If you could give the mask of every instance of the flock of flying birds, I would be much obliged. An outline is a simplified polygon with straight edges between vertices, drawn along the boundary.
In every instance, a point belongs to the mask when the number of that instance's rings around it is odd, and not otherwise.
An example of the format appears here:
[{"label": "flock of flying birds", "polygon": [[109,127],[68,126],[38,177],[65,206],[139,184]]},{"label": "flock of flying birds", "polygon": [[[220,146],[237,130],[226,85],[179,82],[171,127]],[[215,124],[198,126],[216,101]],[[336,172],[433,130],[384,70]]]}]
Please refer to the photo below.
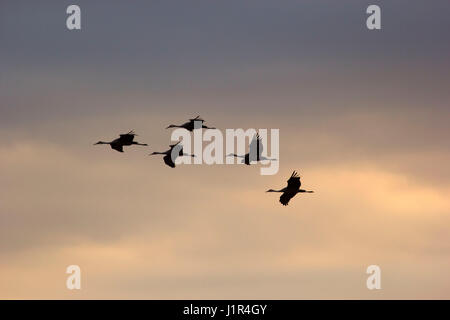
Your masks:
[{"label": "flock of flying birds", "polygon": [[[313,193],[314,191],[300,189],[301,184],[300,177],[295,170],[287,181],[287,187],[278,190],[270,189],[265,192],[277,192],[282,193],[279,200],[285,207],[289,202],[297,193]],[[266,158],[262,154],[263,147],[259,135],[256,135],[252,140],[249,147],[249,152],[244,155],[230,154],[227,156],[232,156],[243,159],[242,162],[249,166],[253,161],[270,160],[275,160]],[[125,134],[120,134],[120,137],[110,142],[99,141],[93,145],[108,144],[113,149],[119,152],[123,152],[123,147],[132,145],[147,146],[149,144],[140,143],[134,140],[136,135],[133,130]],[[164,155],[163,159],[166,165],[172,168],[175,168],[175,161],[177,157],[186,156],[195,157],[195,155],[184,153],[182,144],[178,143],[170,145],[170,149],[163,152],[154,152],[149,155]],[[197,128],[212,129],[216,128],[206,126],[203,119],[198,116],[180,125],[170,125],[165,129],[174,128],[183,128],[191,132],[197,129],[196,122],[200,122],[202,124]]]}]

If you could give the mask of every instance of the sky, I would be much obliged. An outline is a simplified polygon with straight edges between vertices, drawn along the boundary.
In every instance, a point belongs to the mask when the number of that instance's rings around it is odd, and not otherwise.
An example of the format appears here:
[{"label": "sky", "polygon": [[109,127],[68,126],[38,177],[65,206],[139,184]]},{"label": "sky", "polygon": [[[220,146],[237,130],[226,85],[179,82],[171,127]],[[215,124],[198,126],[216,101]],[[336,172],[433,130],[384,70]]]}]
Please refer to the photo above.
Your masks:
[{"label": "sky", "polygon": [[[244,0],[218,1],[0,1],[0,196],[0,299],[450,299],[450,131],[447,123],[450,115],[450,42],[448,38],[450,5],[447,0],[421,1]],[[163,151],[171,143],[169,126],[198,115],[216,128],[280,129],[280,169],[276,175],[261,176],[258,165],[182,165],[174,169],[165,166],[161,158],[146,156],[153,151]],[[264,193],[268,188],[282,189],[294,169],[302,175],[302,186],[316,193],[296,196],[286,208],[278,203],[278,194]],[[99,140],[110,140],[133,129],[149,147],[129,147],[122,155],[106,146],[92,146]],[[66,6],[75,3],[81,7],[82,30],[69,32],[66,27]],[[382,30],[370,31],[366,28],[366,7],[371,4],[380,5]],[[73,264],[81,266],[81,290],[66,289],[66,267]],[[381,290],[366,289],[366,268],[373,264],[381,267]]]}]

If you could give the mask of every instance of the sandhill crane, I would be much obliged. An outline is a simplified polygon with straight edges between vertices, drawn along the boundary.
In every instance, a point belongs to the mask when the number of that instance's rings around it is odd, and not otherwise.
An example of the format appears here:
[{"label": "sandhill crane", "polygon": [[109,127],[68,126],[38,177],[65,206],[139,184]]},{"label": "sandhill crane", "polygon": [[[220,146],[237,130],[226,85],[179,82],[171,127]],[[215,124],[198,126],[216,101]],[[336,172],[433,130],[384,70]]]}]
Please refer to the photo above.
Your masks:
[{"label": "sandhill crane", "polygon": [[289,184],[285,188],[278,190],[276,190],[270,189],[265,192],[282,192],[283,194],[281,195],[279,200],[281,204],[285,206],[289,204],[290,199],[294,197],[297,193],[312,193],[315,191],[311,191],[300,189],[301,184],[300,177],[296,174],[298,173],[294,171],[291,176],[287,182]]},{"label": "sandhill crane", "polygon": [[183,146],[179,144],[180,142],[177,143],[169,146],[171,148],[170,149],[164,152],[154,152],[148,155],[157,155],[161,154],[166,156],[163,157],[165,164],[172,168],[175,168],[175,160],[180,156],[188,156],[195,157],[195,155],[191,155],[184,153],[183,148]]},{"label": "sandhill crane", "polygon": [[135,131],[131,131],[125,134],[120,134],[120,137],[110,142],[106,142],[100,141],[94,144],[95,145],[104,144],[108,144],[112,147],[111,148],[119,152],[123,152],[123,147],[132,145],[149,146],[146,144],[142,144],[135,141],[134,142],[134,137],[138,135],[133,132]]},{"label": "sandhill crane", "polygon": [[201,128],[208,129],[217,129],[213,127],[209,127],[203,124],[205,121],[198,116],[180,125],[170,125],[165,129],[174,128],[183,128],[187,130],[192,132],[193,130],[197,128],[196,126],[195,128],[195,122],[201,122]]},{"label": "sandhill crane", "polygon": [[258,133],[256,136],[254,136],[250,144],[249,149],[249,153],[248,153],[244,155],[238,155],[233,153],[226,156],[233,156],[237,158],[243,158],[242,162],[246,164],[246,165],[250,165],[253,160],[257,162],[263,160],[275,160],[277,159],[272,159],[262,156],[263,149],[263,145],[260,137]]}]

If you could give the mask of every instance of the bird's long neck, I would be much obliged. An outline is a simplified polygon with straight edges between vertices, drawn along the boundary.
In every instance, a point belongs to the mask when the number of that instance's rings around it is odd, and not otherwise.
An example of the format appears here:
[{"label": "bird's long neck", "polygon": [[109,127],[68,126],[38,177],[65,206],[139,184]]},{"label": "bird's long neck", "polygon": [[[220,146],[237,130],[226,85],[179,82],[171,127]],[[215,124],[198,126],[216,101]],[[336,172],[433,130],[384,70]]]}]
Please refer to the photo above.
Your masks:
[{"label": "bird's long neck", "polygon": [[314,191],[308,190],[300,189],[296,192],[301,193],[314,193]]},{"label": "bird's long neck", "polygon": [[100,141],[96,144],[110,144],[113,142],[108,142]]},{"label": "bird's long neck", "polygon": [[283,192],[286,190],[284,188],[279,190],[270,189],[266,192]]},{"label": "bird's long neck", "polygon": [[167,154],[167,152],[154,152],[151,154],[149,155],[154,155]]}]

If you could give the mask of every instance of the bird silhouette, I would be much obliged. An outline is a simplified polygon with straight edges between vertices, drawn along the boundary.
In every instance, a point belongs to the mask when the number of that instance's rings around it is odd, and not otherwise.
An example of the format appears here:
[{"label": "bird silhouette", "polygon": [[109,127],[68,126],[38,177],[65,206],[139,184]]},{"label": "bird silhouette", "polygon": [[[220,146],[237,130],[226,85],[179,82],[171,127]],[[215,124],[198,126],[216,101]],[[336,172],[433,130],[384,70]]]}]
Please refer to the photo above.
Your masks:
[{"label": "bird silhouette", "polygon": [[154,152],[148,155],[164,155],[163,159],[166,165],[167,165],[172,168],[175,168],[175,160],[180,156],[188,156],[195,157],[195,155],[186,154],[183,150],[183,146],[182,146],[179,141],[178,143],[168,146],[171,148],[169,150],[162,152]]},{"label": "bird silhouette", "polygon": [[294,171],[291,176],[287,182],[289,184],[285,188],[278,190],[276,190],[270,189],[265,192],[282,192],[283,194],[281,195],[279,200],[281,204],[285,205],[284,206],[288,205],[289,201],[298,193],[312,193],[315,191],[311,191],[300,189],[301,183],[300,178],[297,173],[297,172]]},{"label": "bird silhouette", "polygon": [[239,155],[232,153],[226,156],[233,156],[237,158],[243,158],[242,163],[246,163],[244,164],[249,165],[254,161],[258,162],[262,160],[275,160],[277,159],[272,159],[262,156],[263,148],[262,140],[261,139],[259,135],[260,134],[256,134],[253,138],[250,144],[249,149],[249,153],[248,153],[244,155]]},{"label": "bird silhouette", "polygon": [[104,144],[108,144],[112,147],[111,148],[119,152],[124,152],[123,149],[124,146],[136,145],[145,146],[149,146],[146,144],[142,144],[135,141],[134,142],[134,137],[138,135],[133,132],[135,131],[131,131],[125,134],[120,134],[120,137],[110,142],[106,142],[100,141],[94,144],[95,145]]},{"label": "bird silhouette", "polygon": [[166,128],[166,129],[173,128],[183,128],[187,130],[192,132],[195,129],[197,129],[197,127],[195,127],[195,122],[201,122],[201,128],[208,129],[217,129],[213,127],[209,127],[203,124],[206,121],[198,116],[180,125],[176,125],[172,124],[167,127]]}]

